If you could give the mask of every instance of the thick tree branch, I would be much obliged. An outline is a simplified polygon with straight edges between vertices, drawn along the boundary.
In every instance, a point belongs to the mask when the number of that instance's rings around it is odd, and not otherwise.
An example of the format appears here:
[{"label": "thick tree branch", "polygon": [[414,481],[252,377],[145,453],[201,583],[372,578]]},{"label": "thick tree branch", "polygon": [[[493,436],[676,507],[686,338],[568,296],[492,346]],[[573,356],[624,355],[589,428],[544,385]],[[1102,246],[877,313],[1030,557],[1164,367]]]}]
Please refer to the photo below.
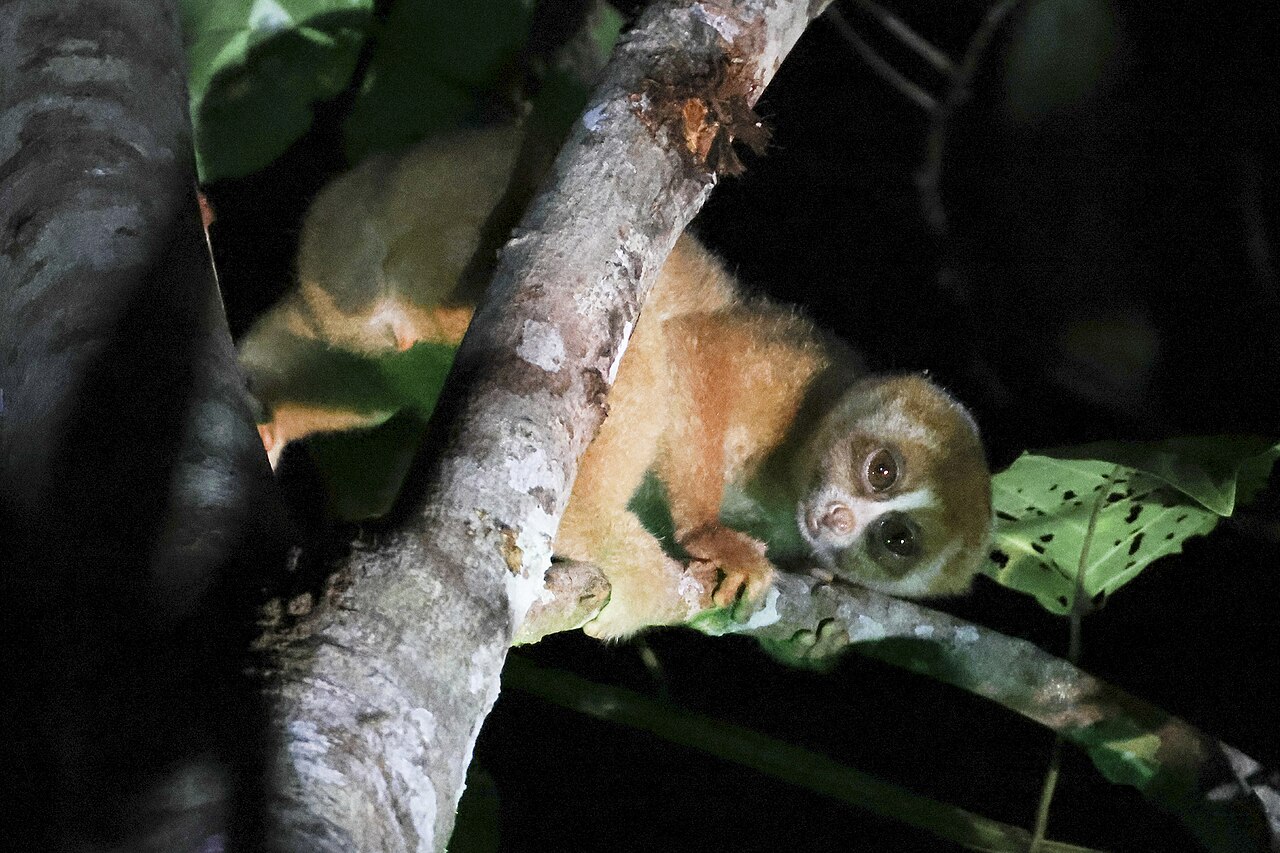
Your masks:
[{"label": "thick tree branch", "polygon": [[5,817],[27,825],[4,834],[34,849],[195,849],[221,832],[232,795],[229,744],[242,744],[247,700],[237,689],[239,646],[245,641],[226,594],[239,570],[259,558],[245,544],[264,539],[254,527],[271,513],[273,490],[248,410],[201,229],[176,4],[130,0],[14,0],[0,12],[0,531],[6,603],[5,660],[18,671],[5,686],[4,777],[18,792],[3,796]]},{"label": "thick tree branch", "polygon": [[779,577],[762,610],[745,623],[734,622],[723,613],[708,613],[696,626],[708,633],[746,633],[800,655],[827,656],[852,643],[859,651],[981,695],[1056,732],[1090,754],[1096,765],[1113,781],[1135,786],[1149,799],[1183,819],[1210,850],[1268,851],[1280,844],[1280,779],[1245,755],[1183,721],[1029,643],[919,605],[839,582],[826,584],[804,576],[783,573]]},{"label": "thick tree branch", "polygon": [[541,593],[553,537],[576,471],[577,460],[603,418],[605,397],[644,296],[677,236],[709,193],[715,178],[693,152],[696,142],[718,142],[723,157],[733,128],[688,128],[678,123],[690,101],[752,104],[808,23],[827,4],[821,1],[741,0],[737,2],[655,3],[617,51],[597,92],[511,242],[504,248],[489,294],[457,356],[455,380],[468,383],[451,444],[425,507],[377,548],[356,553],[346,568],[346,586],[299,631],[263,641],[276,670],[282,756],[273,807],[280,846],[301,850],[440,850],[446,844],[475,736],[497,693],[499,672],[514,631]]}]

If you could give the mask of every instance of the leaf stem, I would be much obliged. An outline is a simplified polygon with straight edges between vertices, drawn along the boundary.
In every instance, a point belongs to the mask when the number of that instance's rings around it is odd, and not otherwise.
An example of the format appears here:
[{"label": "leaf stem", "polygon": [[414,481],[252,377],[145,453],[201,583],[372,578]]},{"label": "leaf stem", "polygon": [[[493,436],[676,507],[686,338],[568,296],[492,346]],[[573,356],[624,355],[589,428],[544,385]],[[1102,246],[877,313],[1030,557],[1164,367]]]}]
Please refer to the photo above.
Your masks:
[{"label": "leaf stem", "polygon": [[[1095,535],[1099,515],[1113,483],[1120,473],[1122,466],[1117,465],[1105,476],[1103,485],[1094,501],[1081,546],[1081,553],[1075,574],[1073,598],[1069,614],[1068,660],[1074,666],[1079,666],[1082,656],[1082,617],[1091,607],[1086,596],[1085,579],[1090,549]],[[1056,734],[1045,776],[1028,853],[1038,853],[1044,841],[1047,831],[1050,808],[1060,774],[1063,748],[1063,735]]]}]

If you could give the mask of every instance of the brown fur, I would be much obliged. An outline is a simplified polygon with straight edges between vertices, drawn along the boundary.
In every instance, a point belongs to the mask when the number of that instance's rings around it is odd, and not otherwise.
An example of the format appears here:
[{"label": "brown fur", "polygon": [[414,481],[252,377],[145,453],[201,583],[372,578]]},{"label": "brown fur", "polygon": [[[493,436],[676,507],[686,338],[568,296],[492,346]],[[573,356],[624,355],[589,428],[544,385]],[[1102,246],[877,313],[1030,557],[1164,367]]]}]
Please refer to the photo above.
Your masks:
[{"label": "brown fur", "polygon": [[[920,376],[868,377],[856,355],[794,312],[763,300],[743,300],[730,276],[693,238],[681,237],[654,285],[625,352],[609,400],[610,413],[585,455],[555,543],[557,555],[596,563],[611,581],[611,601],[584,630],[599,637],[623,637],[647,625],[681,622],[710,604],[759,603],[773,573],[764,543],[721,522],[727,487],[754,489],[761,499],[783,509],[786,531],[837,574],[890,593],[915,596],[961,592],[970,585],[990,527],[990,482],[972,420],[960,405]],[[289,400],[288,348],[294,340],[320,341],[342,350],[367,353],[404,349],[419,341],[458,343],[471,316],[463,268],[511,167],[518,133],[500,129],[415,149],[402,160],[379,159],[326,189],[309,217],[299,261],[300,287],[261,321],[242,344],[240,360],[272,397],[261,401],[272,417],[260,430],[274,464],[286,443],[312,433],[378,423],[390,413],[329,410]],[[650,469],[666,485],[678,544],[694,559],[687,567],[674,560],[626,507]],[[898,559],[875,545],[884,518],[908,517],[919,533],[920,552]],[[887,446],[903,464],[895,486],[877,493],[863,479],[868,455]],[[434,223],[467,232],[437,246],[449,257],[428,267],[419,238],[433,233]],[[836,505],[859,522],[856,535],[844,536],[822,522],[827,507]],[[475,193],[462,192],[451,165],[462,153]],[[492,146],[492,156],[471,156]]]},{"label": "brown fur", "polygon": [[[720,516],[727,486],[755,481],[767,491],[805,496],[809,478],[861,494],[867,489],[852,483],[867,452],[891,440],[906,462],[901,483],[881,496],[863,496],[868,503],[927,488],[938,500],[915,512],[930,544],[919,563],[946,555],[956,532],[963,544],[914,595],[959,592],[968,586],[990,522],[989,479],[971,420],[960,406],[921,377],[866,379],[856,358],[793,312],[764,301],[745,301],[735,294],[733,282],[710,255],[688,236],[681,238],[653,290],[619,370],[610,399],[610,414],[584,458],[556,543],[557,554],[599,564],[614,587],[610,602],[585,631],[600,637],[623,637],[646,625],[679,622],[707,604],[731,605],[740,593],[758,603],[773,574],[764,543],[723,525]],[[678,543],[695,559],[686,570],[666,556],[661,546],[626,507],[650,467],[666,486]],[[880,570],[866,560],[837,560],[836,573],[892,587],[899,579],[872,577]],[[841,412],[846,405],[899,414],[904,421],[874,432],[864,426],[868,416]],[[719,581],[710,600],[698,588]],[[806,445],[801,439],[810,431],[817,436]],[[893,395],[882,404],[875,395]]]}]

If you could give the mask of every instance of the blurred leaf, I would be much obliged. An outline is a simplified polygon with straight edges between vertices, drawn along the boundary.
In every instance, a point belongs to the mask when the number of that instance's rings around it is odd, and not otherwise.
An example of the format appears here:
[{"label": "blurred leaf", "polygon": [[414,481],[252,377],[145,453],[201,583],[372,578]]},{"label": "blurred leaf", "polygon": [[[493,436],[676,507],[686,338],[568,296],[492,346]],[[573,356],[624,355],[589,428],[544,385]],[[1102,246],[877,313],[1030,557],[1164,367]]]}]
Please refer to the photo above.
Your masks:
[{"label": "blurred leaf", "polygon": [[[517,654],[510,654],[502,673],[503,689],[514,688],[579,713],[651,733],[660,738],[714,756],[830,798],[878,814],[972,850],[1017,853],[1027,850],[1031,835],[1022,828],[1001,823],[941,801],[930,799],[820,755],[741,726],[687,711],[628,690],[589,682],[569,672],[536,666]],[[1039,844],[1040,853],[1096,853],[1088,848],[1047,840]]]},{"label": "blurred leaf", "polygon": [[319,408],[349,412],[372,413],[385,412],[387,417],[405,405],[404,393],[378,360],[356,353],[331,347],[324,342],[291,334],[286,331],[271,338],[271,368],[259,371],[249,368],[255,383],[253,390],[268,402],[283,400]]},{"label": "blurred leaf", "polygon": [[413,408],[424,418],[428,417],[434,408],[452,365],[457,348],[453,345],[425,342],[419,342],[406,351],[379,359],[378,365],[385,382],[404,406]]},{"label": "blurred leaf", "polygon": [[1118,39],[1113,11],[1106,0],[1034,0],[1026,5],[1026,11],[1015,30],[1006,61],[1006,82],[1009,111],[1015,119],[1025,121],[1035,120],[1077,104],[1095,91],[1116,50]]},{"label": "blurred leaf", "polygon": [[603,58],[608,57],[612,52],[625,21],[621,13],[606,3],[599,3],[599,10],[601,14],[590,22],[590,35],[596,46],[599,55]]},{"label": "blurred leaf", "polygon": [[1110,783],[1128,785],[1146,791],[1163,768],[1158,754],[1162,744],[1159,733],[1144,730],[1129,718],[1120,717],[1101,721],[1078,730],[1072,735],[1076,744],[1084,748],[1097,768]]},{"label": "blurred leaf", "polygon": [[[1243,500],[1251,498],[1264,483],[1280,449],[1268,440],[1252,438],[1189,438],[1144,445],[1099,444],[1050,452],[1045,455],[1025,454],[993,479],[993,500],[997,522],[993,554],[986,569],[1000,584],[1035,596],[1050,612],[1068,613],[1089,519],[1096,503],[1100,505],[1095,534],[1088,546],[1083,585],[1088,598],[1111,594],[1160,557],[1179,552],[1186,538],[1208,533]],[[1121,466],[1112,481],[1107,480],[1117,465]]]},{"label": "blurred leaf", "polygon": [[[452,364],[457,347],[423,342],[404,352],[387,355],[376,359],[344,354],[346,358],[357,358],[376,373],[372,381],[386,398],[395,401],[393,410],[399,413],[382,424],[370,429],[314,436],[309,441],[310,451],[326,483],[331,510],[338,518],[348,521],[361,521],[385,515],[392,507],[426,430],[426,426]],[[327,403],[343,404],[337,396],[340,392],[331,381]],[[352,401],[368,391],[360,387],[344,386]]]},{"label": "blurred leaf", "polygon": [[468,0],[465,4],[448,0],[417,0],[395,3],[373,55],[365,85],[344,125],[345,153],[353,163],[374,151],[398,147],[460,124],[476,115],[485,97],[492,97],[528,35],[533,0]]},{"label": "blurred leaf", "polygon": [[363,521],[383,516],[393,507],[426,430],[426,422],[412,412],[402,411],[381,425],[368,429],[314,435],[307,440],[307,446],[324,480],[329,498],[329,511],[343,521]]},{"label": "blurred leaf", "polygon": [[350,78],[371,20],[372,0],[181,0],[188,69],[190,108],[195,135],[199,173],[202,181],[241,176],[269,164],[311,126],[313,104],[340,93]]}]

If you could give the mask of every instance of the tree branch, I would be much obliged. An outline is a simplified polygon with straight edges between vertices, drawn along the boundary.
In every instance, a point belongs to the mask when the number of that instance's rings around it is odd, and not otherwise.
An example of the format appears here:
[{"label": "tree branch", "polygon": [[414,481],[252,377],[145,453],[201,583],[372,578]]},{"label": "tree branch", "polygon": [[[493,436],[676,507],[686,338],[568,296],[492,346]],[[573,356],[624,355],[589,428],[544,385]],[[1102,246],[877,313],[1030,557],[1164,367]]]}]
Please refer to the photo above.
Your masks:
[{"label": "tree branch", "polygon": [[871,69],[875,73],[915,105],[930,113],[936,110],[937,104],[933,96],[906,77],[889,62],[882,57],[861,37],[838,9],[833,7],[828,13],[827,17],[840,34]]},{"label": "tree branch", "polygon": [[0,13],[0,544],[8,614],[3,657],[17,670],[4,688],[3,754],[5,818],[25,825],[2,833],[35,849],[196,849],[231,822],[238,751],[252,739],[252,699],[238,679],[248,620],[236,618],[237,586],[269,556],[258,548],[274,513],[274,491],[247,405],[201,227],[176,3],[128,0],[13,0]]},{"label": "tree branch", "polygon": [[353,554],[334,600],[288,636],[265,636],[282,746],[272,805],[277,846],[302,850],[441,850],[448,838],[474,739],[498,692],[498,675],[515,629],[541,594],[554,534],[576,472],[577,460],[603,418],[604,400],[644,295],[678,235],[715,185],[711,168],[697,161],[677,121],[689,99],[754,102],[806,25],[827,4],[821,0],[742,0],[738,2],[655,3],[619,49],[537,198],[502,253],[490,291],[458,354],[453,381],[467,383],[451,443],[425,505],[378,547]]},{"label": "tree branch", "polygon": [[796,574],[780,574],[764,608],[745,623],[736,623],[719,611],[695,619],[695,627],[709,634],[742,633],[795,649],[813,648],[817,654],[829,654],[851,643],[858,651],[983,696],[1058,733],[1087,752],[1110,781],[1135,786],[1153,802],[1180,817],[1210,850],[1268,851],[1280,842],[1280,778],[1237,750],[1156,707],[1027,643],[920,605],[838,582],[827,584]]}]

